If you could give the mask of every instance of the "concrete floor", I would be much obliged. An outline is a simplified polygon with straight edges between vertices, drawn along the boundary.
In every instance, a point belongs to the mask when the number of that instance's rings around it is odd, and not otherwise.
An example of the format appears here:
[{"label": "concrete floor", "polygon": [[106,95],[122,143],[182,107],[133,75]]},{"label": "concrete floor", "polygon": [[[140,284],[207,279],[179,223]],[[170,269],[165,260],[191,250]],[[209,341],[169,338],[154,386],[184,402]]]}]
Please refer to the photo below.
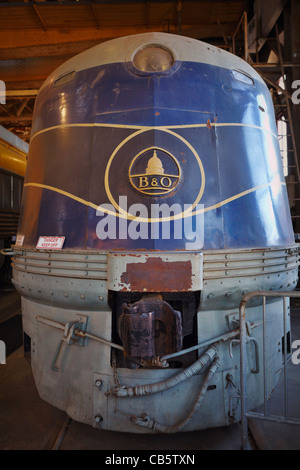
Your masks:
[{"label": "concrete floor", "polygon": [[[111,456],[110,451],[137,451],[175,451],[180,454],[203,450],[241,450],[241,436],[239,424],[223,428],[211,429],[203,431],[165,435],[150,435],[128,434],[97,430],[85,425],[68,419],[65,413],[42,401],[37,393],[31,371],[30,365],[23,355],[23,348],[18,337],[20,326],[20,308],[18,294],[14,290],[0,293],[0,340],[4,334],[11,335],[11,329],[15,330],[16,342],[12,347],[5,364],[0,366],[0,450],[46,450],[50,449],[73,450],[101,450]],[[300,450],[300,426],[267,422],[255,419],[249,419],[249,428],[252,438],[253,447],[262,450]],[[290,416],[300,418],[299,394],[300,388],[300,365],[293,365],[290,360],[288,365]],[[279,383],[269,403],[270,412],[276,414],[281,413],[282,403],[282,388]],[[300,339],[300,310],[296,309],[292,314],[293,340]],[[6,323],[17,316],[8,328]]]}]

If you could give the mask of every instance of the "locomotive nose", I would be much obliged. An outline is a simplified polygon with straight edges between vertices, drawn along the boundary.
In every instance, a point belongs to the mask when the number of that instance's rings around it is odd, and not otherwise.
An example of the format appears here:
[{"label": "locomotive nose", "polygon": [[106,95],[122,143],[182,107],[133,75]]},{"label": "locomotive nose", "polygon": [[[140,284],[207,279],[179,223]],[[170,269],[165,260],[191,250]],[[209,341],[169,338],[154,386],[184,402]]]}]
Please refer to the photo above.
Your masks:
[{"label": "locomotive nose", "polygon": [[[22,312],[25,346],[30,351],[35,380],[41,397],[68,413],[69,417],[104,429],[133,432],[146,421],[138,418],[149,412],[146,432],[161,431],[195,430],[226,425],[240,418],[232,408],[230,383],[239,383],[239,351],[227,342],[239,334],[235,320],[244,291],[292,289],[297,279],[298,257],[289,251],[295,244],[283,174],[279,172],[281,160],[270,94],[262,79],[248,63],[220,49],[193,39],[165,33],[147,33],[103,43],[71,59],[52,74],[43,85],[36,100],[26,179],[13,266],[15,286],[22,295]],[[266,335],[270,344],[270,390],[274,388],[282,360],[281,345],[284,332],[280,319],[282,302],[278,300],[269,304],[272,331]],[[253,373],[251,362],[243,375],[251,375],[250,408],[260,405],[263,378],[261,373]],[[251,304],[249,314],[256,342],[263,336],[259,307]]]}]

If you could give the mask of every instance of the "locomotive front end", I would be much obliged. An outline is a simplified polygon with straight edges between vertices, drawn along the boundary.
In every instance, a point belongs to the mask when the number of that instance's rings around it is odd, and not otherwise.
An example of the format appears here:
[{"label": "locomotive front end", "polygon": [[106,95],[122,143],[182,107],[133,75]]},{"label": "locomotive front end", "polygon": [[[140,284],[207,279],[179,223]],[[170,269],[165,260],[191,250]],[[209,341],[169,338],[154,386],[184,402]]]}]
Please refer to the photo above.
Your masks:
[{"label": "locomotive front end", "polygon": [[[165,33],[148,33],[108,41],[78,55],[61,66],[43,84],[36,101],[17,242],[14,247],[13,280],[22,297],[24,348],[30,359],[38,391],[43,399],[66,412],[73,419],[104,429],[132,432],[168,432],[188,431],[226,425],[239,420],[239,349],[233,341],[239,337],[238,315],[240,302],[246,292],[261,290],[292,290],[296,286],[298,265],[271,98],[264,82],[249,65],[237,57],[200,41]],[[281,307],[276,300],[268,303],[272,332],[268,340],[270,391],[275,385],[281,365],[282,326],[280,321]],[[257,350],[249,345],[249,404],[256,407],[263,401],[263,378],[257,363]],[[254,345],[261,345],[260,305],[253,303],[248,310]]]}]

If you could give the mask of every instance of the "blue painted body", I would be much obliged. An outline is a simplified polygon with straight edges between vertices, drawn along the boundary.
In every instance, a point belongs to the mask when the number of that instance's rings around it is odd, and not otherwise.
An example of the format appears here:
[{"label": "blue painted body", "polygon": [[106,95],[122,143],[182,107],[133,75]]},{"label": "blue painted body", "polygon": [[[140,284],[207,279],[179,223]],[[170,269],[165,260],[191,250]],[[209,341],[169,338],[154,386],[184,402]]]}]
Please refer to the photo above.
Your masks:
[{"label": "blue painted body", "polygon": [[[33,138],[30,145],[26,183],[44,185],[51,188],[25,186],[22,216],[18,232],[25,235],[24,245],[35,246],[39,236],[61,235],[66,237],[64,248],[114,250],[185,250],[187,239],[150,239],[99,239],[96,229],[101,217],[88,203],[96,205],[111,204],[105,186],[105,173],[113,199],[117,204],[120,196],[127,196],[128,207],[140,202],[150,209],[152,204],[193,204],[199,194],[200,188],[205,189],[198,204],[204,204],[204,245],[195,246],[195,249],[228,249],[293,245],[294,239],[276,132],[276,127],[271,99],[267,87],[255,80],[253,85],[244,84],[235,79],[229,69],[195,62],[176,63],[175,71],[159,75],[141,75],[132,73],[128,64],[122,63],[104,65],[77,72],[70,83],[55,88],[50,84],[42,89],[36,103],[33,124]],[[174,155],[181,167],[182,176],[177,188],[168,195],[156,196],[141,195],[129,184],[128,171],[132,159],[142,150],[151,147],[162,148]],[[198,154],[203,166],[205,181],[197,163],[194,152]],[[140,126],[149,126],[143,133],[136,134]]]}]

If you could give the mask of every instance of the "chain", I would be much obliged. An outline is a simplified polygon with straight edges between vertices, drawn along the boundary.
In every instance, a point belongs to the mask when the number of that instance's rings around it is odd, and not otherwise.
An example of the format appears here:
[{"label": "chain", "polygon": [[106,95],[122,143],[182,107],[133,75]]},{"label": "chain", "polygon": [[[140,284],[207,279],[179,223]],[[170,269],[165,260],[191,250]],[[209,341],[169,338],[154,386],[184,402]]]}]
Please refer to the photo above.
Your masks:
[{"label": "chain", "polygon": [[[120,382],[119,377],[117,371],[117,366],[116,349],[112,348],[112,367],[113,371],[114,387],[116,388],[120,386]],[[114,411],[115,413],[119,412],[118,407],[118,396],[116,395],[114,395],[114,399],[115,407]]]},{"label": "chain", "polygon": [[[114,387],[116,388],[121,386],[120,380],[117,371],[117,362],[116,349],[112,348],[112,367],[113,371]],[[118,402],[119,398],[115,393],[114,398],[114,405],[115,403],[114,413],[116,413],[120,414],[129,418],[136,418],[136,416],[133,416],[127,413],[120,411],[118,407]]]}]

